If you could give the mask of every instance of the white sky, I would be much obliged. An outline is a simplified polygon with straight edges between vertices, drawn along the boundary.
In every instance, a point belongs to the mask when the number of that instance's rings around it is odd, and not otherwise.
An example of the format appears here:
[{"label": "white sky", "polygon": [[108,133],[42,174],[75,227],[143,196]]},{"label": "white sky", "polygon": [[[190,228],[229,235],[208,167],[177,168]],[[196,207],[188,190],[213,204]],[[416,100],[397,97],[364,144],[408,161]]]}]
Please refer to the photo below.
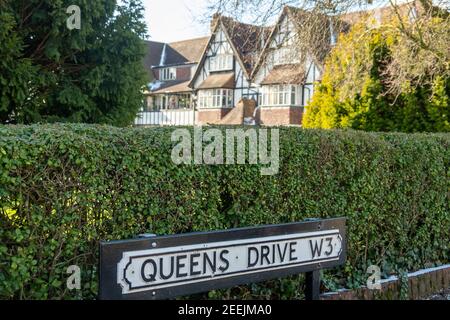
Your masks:
[{"label": "white sky", "polygon": [[201,21],[207,11],[208,0],[143,0],[146,12],[146,20],[148,27],[149,40],[164,42],[171,42],[209,35],[209,27],[208,23],[202,23]]},{"label": "white sky", "polygon": [[[217,2],[217,0],[142,0],[145,7],[145,18],[148,28],[149,40],[164,42],[171,42],[193,38],[205,36],[209,35],[209,18],[206,16],[212,12],[208,11],[208,6],[211,2]],[[390,4],[389,0],[375,0],[373,5],[367,8]],[[411,0],[394,0],[394,2],[401,3],[406,2]],[[444,1],[438,0],[435,2]]]}]

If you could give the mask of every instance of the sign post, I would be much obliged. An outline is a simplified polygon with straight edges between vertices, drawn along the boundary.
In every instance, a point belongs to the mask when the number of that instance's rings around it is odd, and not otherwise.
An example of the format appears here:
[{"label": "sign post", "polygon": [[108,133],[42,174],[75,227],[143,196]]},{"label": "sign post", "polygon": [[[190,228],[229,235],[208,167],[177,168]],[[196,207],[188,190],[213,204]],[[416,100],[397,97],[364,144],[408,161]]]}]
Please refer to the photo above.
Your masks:
[{"label": "sign post", "polygon": [[306,299],[319,299],[320,269],[329,268],[344,264],[346,259],[346,240],[345,217],[336,219],[318,220],[296,223],[219,231],[165,236],[154,236],[122,241],[100,242],[100,275],[99,298],[113,300],[125,299],[146,300],[165,299],[255,282],[306,272]]},{"label": "sign post", "polygon": [[305,296],[306,300],[319,300],[320,292],[320,272],[319,270],[315,270],[310,272],[306,272],[305,277],[305,285],[306,289],[305,292]]}]

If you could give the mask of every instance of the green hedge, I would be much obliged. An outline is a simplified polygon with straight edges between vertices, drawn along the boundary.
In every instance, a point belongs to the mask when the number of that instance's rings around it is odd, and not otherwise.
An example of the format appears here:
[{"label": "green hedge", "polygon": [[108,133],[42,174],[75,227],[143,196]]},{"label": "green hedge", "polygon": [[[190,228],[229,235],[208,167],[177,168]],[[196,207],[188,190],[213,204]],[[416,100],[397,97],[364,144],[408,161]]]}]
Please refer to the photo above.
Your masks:
[{"label": "green hedge", "polygon": [[[261,177],[258,165],[213,166],[199,165],[174,165],[171,160],[171,128],[137,129],[121,129],[104,126],[72,125],[35,125],[31,126],[0,126],[0,298],[45,299],[91,299],[96,297],[97,284],[98,241],[102,239],[126,239],[148,231],[159,235],[298,221],[314,217],[348,216],[348,261],[345,267],[323,274],[326,290],[344,286],[351,288],[366,283],[366,267],[375,263],[386,274],[448,263],[450,235],[449,184],[450,134],[383,134],[341,131],[302,130],[295,128],[280,128],[280,171],[278,175]],[[302,298],[299,276],[200,295],[212,298]],[[82,291],[66,290],[67,266],[76,264],[82,268]]]}]

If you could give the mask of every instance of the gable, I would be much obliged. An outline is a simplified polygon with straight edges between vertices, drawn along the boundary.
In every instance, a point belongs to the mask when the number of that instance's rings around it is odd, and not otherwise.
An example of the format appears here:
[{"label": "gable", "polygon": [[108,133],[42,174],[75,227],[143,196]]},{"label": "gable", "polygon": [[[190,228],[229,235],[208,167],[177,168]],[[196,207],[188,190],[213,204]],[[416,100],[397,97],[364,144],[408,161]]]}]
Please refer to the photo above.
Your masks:
[{"label": "gable", "polygon": [[273,34],[270,40],[269,48],[274,49],[285,46],[289,46],[293,44],[294,34],[294,26],[291,20],[288,15],[284,15],[274,29]]},{"label": "gable", "polygon": [[[252,79],[261,80],[275,65],[294,64],[304,64],[309,68],[309,61],[313,61],[316,66],[319,70],[323,67],[323,63],[331,48],[335,31],[334,29],[341,30],[341,25],[336,23],[336,19],[324,14],[307,11],[298,8],[286,6],[273,29],[266,46],[262,52],[254,69],[252,75]],[[323,32],[311,33],[310,45],[306,46],[297,46],[296,42],[299,37],[296,36],[298,30],[301,30],[302,24],[307,19],[313,19],[316,23],[328,27],[323,29]],[[302,53],[299,53],[299,47],[305,47]]]},{"label": "gable", "polygon": [[235,51],[237,57],[243,68],[248,76],[251,74],[256,64],[258,55],[262,49],[270,33],[268,28],[242,23],[227,17],[222,17],[221,21],[224,28],[224,31],[227,35]]},{"label": "gable", "polygon": [[219,25],[217,32],[211,36],[210,44],[208,47],[206,54],[207,57],[212,57],[221,54],[232,54],[234,55],[233,49],[229,40],[227,36],[221,27]]}]

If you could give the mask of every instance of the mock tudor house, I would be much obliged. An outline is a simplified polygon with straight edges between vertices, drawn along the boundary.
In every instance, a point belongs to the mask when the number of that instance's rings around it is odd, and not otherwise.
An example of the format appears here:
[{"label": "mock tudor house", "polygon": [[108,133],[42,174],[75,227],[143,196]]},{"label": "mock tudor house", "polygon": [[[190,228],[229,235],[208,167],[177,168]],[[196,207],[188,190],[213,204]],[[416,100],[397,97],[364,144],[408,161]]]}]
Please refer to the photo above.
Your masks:
[{"label": "mock tudor house", "polygon": [[136,125],[170,125],[174,124],[183,125],[194,125],[194,110],[192,90],[188,85],[196,69],[199,60],[210,37],[201,38],[193,39],[171,43],[163,43],[150,41],[146,41],[147,49],[147,53],[144,62],[145,68],[149,74],[150,80],[147,90],[144,91],[145,99],[145,105],[135,122]]},{"label": "mock tudor house", "polygon": [[257,100],[259,93],[258,86],[251,82],[252,71],[269,35],[270,29],[242,23],[227,17],[215,15],[210,26],[212,34],[200,60],[198,67],[189,85],[196,95],[197,107],[197,124],[220,123],[232,110],[242,98]]},{"label": "mock tudor house", "polygon": [[[211,37],[183,41],[169,44],[154,42],[147,42],[149,51],[145,61],[146,67],[153,79],[146,94],[146,107],[136,121],[137,125],[141,124],[150,125],[163,124],[173,125],[230,124],[227,120],[240,101],[252,101],[256,109],[250,116],[257,123],[265,125],[300,125],[305,106],[312,96],[315,83],[320,80],[322,62],[311,56],[301,62],[294,49],[295,29],[295,15],[302,11],[292,7],[285,7],[275,26],[268,28],[242,23],[221,15],[215,15],[211,21]],[[190,112],[186,120],[182,113]],[[185,120],[174,121],[181,118]]]},{"label": "mock tudor house", "polygon": [[[296,39],[296,30],[300,27],[303,15],[308,14],[304,11],[293,7],[286,6],[271,33],[264,49],[253,71],[252,79],[259,87],[259,95],[258,104],[260,108],[258,122],[264,125],[300,125],[305,107],[311,99],[315,84],[321,80],[323,60],[324,56],[318,57],[309,52],[304,52],[304,58],[299,54],[295,43]],[[323,25],[328,25],[328,18],[323,17]],[[331,35],[326,35],[330,40],[330,46],[332,41]]]},{"label": "mock tudor house", "polygon": [[[146,92],[146,105],[135,121],[135,125],[183,125],[228,124],[295,125],[301,125],[303,115],[323,72],[324,60],[337,39],[339,30],[344,32],[352,24],[368,17],[376,24],[388,19],[392,14],[391,9],[381,9],[351,13],[337,17],[314,13],[313,18],[321,25],[321,33],[316,41],[300,54],[298,49],[296,31],[302,28],[302,19],[311,18],[311,13],[294,7],[286,6],[274,26],[269,28],[242,23],[231,18],[215,14],[211,23],[211,36],[172,43],[147,42],[148,48],[145,64],[152,80]],[[402,13],[413,20],[417,14],[417,8],[414,1],[401,7]]]},{"label": "mock tudor house", "polygon": [[159,110],[169,109],[192,108],[192,97],[191,90],[188,85],[197,66],[201,54],[209,37],[200,38],[182,41],[173,43],[165,44],[154,42],[148,42],[149,49],[149,53],[146,58],[146,63],[151,71],[152,81],[149,86],[149,91],[147,95],[147,108]]}]

